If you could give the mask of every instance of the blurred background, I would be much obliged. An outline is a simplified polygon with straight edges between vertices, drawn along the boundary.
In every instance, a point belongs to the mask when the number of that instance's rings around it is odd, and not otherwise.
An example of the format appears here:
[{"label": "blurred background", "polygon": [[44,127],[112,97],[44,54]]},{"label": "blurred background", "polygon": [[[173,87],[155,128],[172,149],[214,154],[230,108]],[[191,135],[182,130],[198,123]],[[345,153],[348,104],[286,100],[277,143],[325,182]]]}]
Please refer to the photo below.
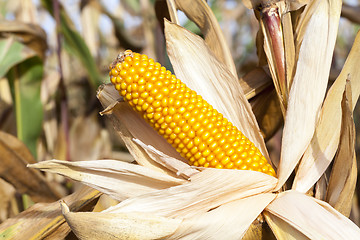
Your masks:
[{"label": "blurred background", "polygon": [[[167,57],[162,23],[167,14],[166,1],[156,0],[65,0],[61,1],[35,0],[0,0],[0,186],[0,222],[19,213],[33,204],[34,198],[29,198],[29,191],[24,189],[24,183],[30,181],[23,164],[52,159],[61,159],[72,161],[103,159],[133,160],[106,118],[99,115],[102,108],[96,97],[96,90],[100,84],[109,83],[108,66],[116,57],[118,53],[127,49],[144,53],[157,60],[171,70],[171,65]],[[233,57],[240,78],[258,65],[256,38],[259,27],[253,11],[246,8],[240,1],[230,0],[212,0],[208,2],[218,20]],[[360,28],[360,0],[344,1],[339,30],[329,82],[329,86],[335,80],[341,69],[357,32]],[[74,184],[58,176],[46,175],[45,179],[62,196],[69,194],[76,188]],[[277,158],[281,139],[280,130],[267,141],[272,155]],[[179,19],[182,26],[195,33],[201,35],[199,28],[179,11]],[[359,137],[360,110],[358,106],[354,113],[354,117]],[[45,194],[34,201],[55,201],[59,195],[50,197]],[[360,153],[360,137],[356,138],[358,158]],[[8,161],[10,156],[20,159],[22,163]],[[352,216],[353,220],[359,225],[360,221],[359,216]],[[14,135],[17,139],[10,138]]]}]

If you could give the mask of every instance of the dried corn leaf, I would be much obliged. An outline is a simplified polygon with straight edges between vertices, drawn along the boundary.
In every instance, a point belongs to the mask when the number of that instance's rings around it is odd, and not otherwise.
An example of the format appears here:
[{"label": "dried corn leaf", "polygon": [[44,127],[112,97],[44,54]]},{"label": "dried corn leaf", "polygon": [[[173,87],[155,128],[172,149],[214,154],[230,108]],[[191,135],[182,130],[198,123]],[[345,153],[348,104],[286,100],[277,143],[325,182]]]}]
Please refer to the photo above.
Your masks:
[{"label": "dried corn leaf", "polygon": [[120,201],[143,194],[147,193],[154,190],[163,189],[186,182],[185,180],[180,180],[147,168],[137,165],[114,160],[101,160],[87,161],[73,162],[54,160],[49,160],[30,165],[28,166],[30,167],[53,173],[57,173],[83,183],[111,196]]},{"label": "dried corn leaf", "polygon": [[294,180],[293,189],[301,192],[305,192],[313,186],[323,173],[330,163],[334,156],[339,143],[341,123],[341,102],[343,95],[347,78],[350,78],[352,85],[352,110],[354,108],[360,93],[360,81],[357,80],[360,78],[360,71],[358,64],[360,57],[360,33],[358,33],[353,46],[342,70],[340,74],[328,92],[322,110],[313,138],[303,157]]},{"label": "dried corn leaf", "polygon": [[346,86],[346,90],[344,93],[344,97],[342,101],[342,107],[343,111],[342,118],[342,127],[340,137],[340,141],[337,155],[335,159],[330,178],[326,199],[326,201],[342,214],[349,217],[352,204],[352,200],[356,186],[357,174],[355,147],[355,127],[352,114],[351,93],[350,82]]},{"label": "dried corn leaf", "polygon": [[88,1],[82,6],[81,13],[81,18],[82,32],[83,38],[87,45],[92,55],[96,57],[98,55],[100,44],[98,37],[99,39],[99,30],[98,23],[100,15],[100,11],[99,7],[96,2],[97,1]]},{"label": "dried corn leaf", "polygon": [[61,197],[54,187],[48,182],[42,174],[35,170],[26,168],[27,163],[35,163],[34,159],[27,147],[19,140],[15,137],[9,134],[0,131],[0,177],[10,183],[21,193],[27,193],[35,202],[49,202],[57,200]]},{"label": "dried corn leaf", "polygon": [[156,214],[160,216],[173,217],[190,218],[226,203],[258,194],[272,191],[277,181],[277,179],[268,175],[254,171],[222,169],[218,169],[208,168],[201,172],[192,176],[189,183],[162,190],[157,191],[147,194],[126,200],[114,207],[108,210],[112,212],[146,212]]},{"label": "dried corn leaf", "polygon": [[266,221],[275,235],[277,240],[308,240],[311,239],[305,236],[305,235],[295,228],[293,227],[285,221],[278,217],[265,211],[263,214],[264,214]]},{"label": "dried corn leaf", "polygon": [[[63,239],[68,234],[70,230],[66,223],[64,218],[62,215],[59,202],[55,202],[51,203],[38,203],[14,217],[7,220],[0,225],[0,236],[6,239],[19,240],[28,239],[37,240],[44,239],[51,235],[53,239]],[[85,187],[76,192],[61,199],[66,202],[72,211],[77,211],[90,204],[95,199],[101,195],[98,191]]]},{"label": "dried corn leaf", "polygon": [[19,41],[36,52],[37,55],[43,60],[45,57],[45,52],[47,49],[46,33],[39,25],[31,24],[18,21],[8,21],[2,20],[0,23],[0,35],[4,35],[6,36],[10,35],[14,35],[18,41]]},{"label": "dried corn leaf", "polygon": [[279,179],[277,190],[283,185],[294,169],[310,142],[315,130],[316,123],[318,120],[320,109],[325,95],[337,32],[341,8],[341,1],[334,0],[330,1],[323,0],[319,0],[317,5],[308,5],[307,8],[314,7],[312,14],[307,23],[303,39],[301,43],[295,76],[291,87],[283,133],[281,157],[278,173]]},{"label": "dried corn leaf", "polygon": [[[242,239],[252,222],[260,215],[263,210],[276,196],[275,194],[268,193],[266,194],[261,194],[230,202],[208,212],[189,218],[184,218],[179,227],[173,235],[171,235],[171,239],[184,239],[182,240],[191,239]],[[243,213],[246,212],[246,214],[235,214],[238,213]],[[250,209],[249,206],[253,206]]]},{"label": "dried corn leaf", "polygon": [[[226,65],[229,71],[235,76],[237,76],[236,68],[229,48],[227,45],[225,38],[222,32],[219,24],[216,18],[211,9],[205,1],[201,0],[175,0],[176,8],[184,12],[188,18],[194,22],[200,29],[203,35],[204,35],[204,39],[207,45],[215,55],[219,61]],[[173,8],[169,8],[170,12],[174,10]],[[173,13],[174,15],[177,13]]]},{"label": "dried corn leaf", "polygon": [[14,187],[2,179],[0,177],[0,223],[9,218],[11,211],[10,206],[11,208],[11,200],[16,197],[15,196],[16,191]]},{"label": "dried corn leaf", "polygon": [[175,174],[159,164],[155,161],[145,152],[141,146],[133,142],[134,138],[142,141],[146,145],[150,145],[169,156],[185,161],[167,141],[162,137],[138,114],[133,110],[124,102],[118,102],[119,94],[112,84],[108,85],[103,85],[99,87],[97,95],[98,98],[102,104],[106,108],[102,113],[107,115],[112,122],[115,129],[125,143],[129,151],[136,161],[141,165],[171,175],[176,176]]},{"label": "dried corn leaf", "polygon": [[[111,145],[109,144],[109,140],[106,134],[98,123],[97,117],[97,113],[94,112],[90,115],[84,116],[80,116],[74,119],[72,123],[69,135],[70,135],[70,139],[71,145],[69,146],[71,155],[70,159],[73,161],[82,161],[92,159],[101,159],[107,157],[111,155]],[[88,130],[91,129],[91,131]]]},{"label": "dried corn leaf", "polygon": [[236,78],[232,75],[222,63],[220,63],[207,46],[203,39],[196,35],[177,25],[166,21],[165,24],[165,32],[168,54],[173,66],[176,76],[184,82],[190,88],[194,90],[230,121],[246,136],[257,146],[266,158],[269,159],[268,154],[255,117],[247,100]]},{"label": "dried corn leaf", "polygon": [[352,6],[348,4],[344,3],[342,9],[342,17],[344,17],[355,23],[360,24],[360,16],[359,14],[360,10],[360,6]]},{"label": "dried corn leaf", "polygon": [[174,219],[161,217],[144,213],[102,213],[104,212],[96,213],[85,213],[87,212],[76,213],[70,212],[69,209],[64,202],[61,202],[62,211],[68,223],[73,231],[79,239],[89,240],[108,239],[110,240],[115,239],[164,239],[175,231],[179,225],[181,221],[180,219]]},{"label": "dried corn leaf", "polygon": [[[288,191],[280,194],[278,198],[277,198],[267,206],[266,211],[271,214],[281,219],[311,239],[325,239],[329,240],[348,239],[360,239],[360,229],[352,222],[347,218],[339,213],[326,203],[301,193],[294,191]],[[317,204],[321,202],[323,203],[321,205]]]}]

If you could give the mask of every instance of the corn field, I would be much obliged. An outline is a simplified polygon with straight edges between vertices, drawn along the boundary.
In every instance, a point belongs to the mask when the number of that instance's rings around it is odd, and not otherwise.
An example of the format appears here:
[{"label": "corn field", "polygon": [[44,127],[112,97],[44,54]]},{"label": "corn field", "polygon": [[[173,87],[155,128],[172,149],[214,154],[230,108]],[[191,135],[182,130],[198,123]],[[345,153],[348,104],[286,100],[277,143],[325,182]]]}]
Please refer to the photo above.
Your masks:
[{"label": "corn field", "polygon": [[110,0],[52,0],[1,0],[0,8],[0,239],[285,239],[360,239],[360,187],[357,183],[360,148],[360,110],[357,104],[360,93],[360,0],[289,0],[281,1],[251,0]]}]

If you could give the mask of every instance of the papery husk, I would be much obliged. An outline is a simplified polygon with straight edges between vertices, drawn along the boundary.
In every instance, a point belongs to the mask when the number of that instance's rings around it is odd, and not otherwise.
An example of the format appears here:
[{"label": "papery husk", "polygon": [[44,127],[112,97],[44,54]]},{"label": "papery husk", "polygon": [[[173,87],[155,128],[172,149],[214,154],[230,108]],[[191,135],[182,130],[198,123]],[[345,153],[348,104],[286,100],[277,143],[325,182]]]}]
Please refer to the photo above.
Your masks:
[{"label": "papery husk", "polygon": [[342,111],[341,106],[341,102],[345,88],[346,80],[348,78],[350,79],[352,88],[352,108],[353,110],[360,94],[360,71],[358,64],[360,57],[360,33],[358,33],[353,46],[342,70],[340,74],[329,90],[323,105],[319,121],[316,126],[316,130],[310,144],[305,152],[296,174],[292,188],[304,193],[310,189],[320,177],[329,165],[333,158],[337,149],[339,143]]},{"label": "papery husk", "polygon": [[156,190],[163,189],[178,185],[186,182],[185,180],[181,180],[159,172],[134,164],[113,160],[99,160],[74,162],[54,160],[49,160],[30,165],[28,167],[36,168],[45,171],[62,175],[92,187],[102,192],[107,194],[120,201]]},{"label": "papery husk", "polygon": [[[59,202],[55,202],[51,203],[38,203],[27,209],[16,216],[5,221],[0,225],[0,236],[4,239],[20,240],[29,239],[36,240],[48,239],[64,239],[70,231],[69,227],[66,223],[60,209]],[[61,200],[66,201],[72,211],[77,211],[92,204],[94,200],[101,195],[98,191],[87,187],[83,187],[74,193],[63,198]]]},{"label": "papery husk", "polygon": [[257,67],[251,71],[241,78],[240,84],[243,91],[247,99],[250,99],[254,97],[261,92],[271,86],[272,81],[271,77],[267,74],[263,68],[259,67]]},{"label": "papery husk", "polygon": [[61,206],[63,214],[71,228],[79,239],[89,240],[108,239],[110,240],[115,239],[139,239],[143,240],[148,239],[162,239],[166,238],[176,230],[182,219],[173,219],[161,217],[144,213],[135,212],[133,213],[109,213],[82,212],[78,213],[70,212],[68,206],[63,202],[61,202]]},{"label": "papery husk", "polygon": [[281,193],[280,193],[278,197],[267,206],[265,210],[270,214],[275,216],[281,219],[299,231],[307,237],[311,239],[325,239],[329,240],[350,239],[360,239],[360,230],[354,223],[331,207],[329,204],[293,190]]},{"label": "papery husk", "polygon": [[177,176],[181,176],[187,179],[191,176],[199,172],[199,171],[195,169],[186,163],[185,163],[167,155],[156,149],[152,146],[148,145],[146,145],[138,139],[134,139],[134,143],[135,142],[141,146],[155,161],[171,170],[176,173]]},{"label": "papery husk", "polygon": [[265,211],[263,214],[264,214],[266,221],[270,227],[277,240],[308,240],[311,239],[305,236],[305,235],[282,219],[276,216]]},{"label": "papery husk", "polygon": [[[170,239],[221,239],[242,239],[251,224],[259,215],[263,210],[276,196],[276,194],[269,193],[265,193],[230,202],[231,203],[224,204],[215,209],[203,214],[197,215],[190,218],[185,218],[173,235],[171,235]],[[240,214],[245,212],[247,214]]]},{"label": "papery husk", "polygon": [[0,130],[0,177],[15,187],[20,194],[27,194],[36,202],[51,202],[61,198],[61,194],[57,191],[55,187],[50,182],[48,182],[44,176],[36,170],[27,168],[26,165],[29,163],[34,163],[36,162],[29,150],[25,145],[25,144],[15,137]]},{"label": "papery husk", "polygon": [[[229,48],[227,44],[224,36],[222,32],[219,24],[214,14],[211,9],[205,1],[201,0],[167,0],[168,4],[174,2],[175,7],[169,7],[170,16],[178,15],[176,11],[178,9],[184,12],[188,18],[196,24],[200,29],[204,37],[204,39],[207,45],[215,55],[219,61],[226,65],[229,71],[235,76],[237,76],[237,71]],[[180,24],[176,21],[174,21],[173,16],[171,21]]]},{"label": "papery husk", "polygon": [[112,84],[101,85],[98,90],[97,97],[106,109],[101,113],[107,115],[112,122],[115,129],[124,142],[129,151],[137,163],[143,166],[168,174],[173,176],[177,176],[172,171],[153,160],[144,150],[141,146],[133,142],[133,138],[141,140],[144,144],[152,146],[169,156],[186,162],[174,148],[161,136],[138,114],[126,103],[118,101],[119,97],[119,94]]},{"label": "papery husk", "polygon": [[223,204],[236,200],[262,193],[271,192],[276,184],[277,179],[271,176],[259,172],[243,170],[220,169],[208,168],[201,172],[192,176],[186,184],[152,192],[147,194],[126,200],[114,207],[108,210],[112,212],[133,212],[137,211],[151,213],[161,216],[168,217],[173,217],[190,218],[206,212]]},{"label": "papery husk", "polygon": [[326,201],[345,216],[349,217],[352,205],[352,200],[356,186],[357,174],[357,167],[355,149],[355,138],[356,134],[354,121],[352,113],[351,92],[350,82],[348,81],[346,85],[346,89],[344,93],[344,97],[342,101],[342,108],[343,112],[342,117],[342,127],[340,137],[340,141],[337,155],[335,159],[330,177],[328,189],[326,197]]},{"label": "papery husk", "polygon": [[312,14],[304,28],[304,35],[301,43],[295,76],[290,91],[288,104],[283,133],[281,157],[278,173],[279,181],[277,189],[281,188],[296,166],[311,140],[314,133],[325,94],[326,90],[336,37],[341,8],[341,1],[334,0],[332,1],[320,0],[315,4],[306,5],[306,8],[314,8]]},{"label": "papery husk", "polygon": [[238,128],[245,136],[249,138],[269,161],[268,154],[255,117],[240,85],[237,78],[229,72],[226,66],[219,62],[202,38],[175,24],[165,21],[165,32],[168,54],[173,66],[176,76],[186,84],[190,88],[194,90]]}]

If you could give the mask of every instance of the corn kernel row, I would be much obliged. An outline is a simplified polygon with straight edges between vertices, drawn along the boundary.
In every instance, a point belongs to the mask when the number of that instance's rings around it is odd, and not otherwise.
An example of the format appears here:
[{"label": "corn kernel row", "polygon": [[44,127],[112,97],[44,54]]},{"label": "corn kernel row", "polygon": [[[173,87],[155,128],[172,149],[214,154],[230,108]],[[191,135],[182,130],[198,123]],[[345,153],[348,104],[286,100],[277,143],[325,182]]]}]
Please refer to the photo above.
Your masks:
[{"label": "corn kernel row", "polygon": [[115,87],[132,108],[141,114],[144,119],[161,135],[185,158],[194,166],[261,171],[275,177],[274,170],[257,148],[230,122],[199,95],[188,87],[158,63],[144,55],[127,50],[116,59],[110,67],[110,79]]}]

